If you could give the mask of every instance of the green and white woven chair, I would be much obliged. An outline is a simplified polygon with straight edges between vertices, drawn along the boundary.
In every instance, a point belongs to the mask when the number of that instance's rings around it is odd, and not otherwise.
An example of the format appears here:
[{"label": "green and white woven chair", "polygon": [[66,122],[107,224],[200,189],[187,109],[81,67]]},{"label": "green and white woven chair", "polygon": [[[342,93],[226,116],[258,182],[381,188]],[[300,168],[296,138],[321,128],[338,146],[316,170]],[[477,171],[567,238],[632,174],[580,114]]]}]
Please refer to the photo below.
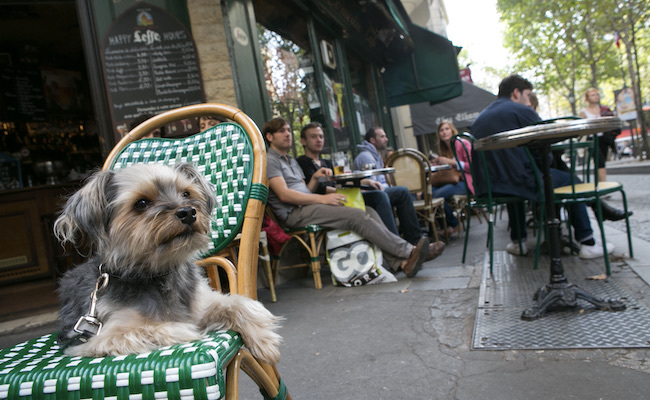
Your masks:
[{"label": "green and white woven chair", "polygon": [[[214,287],[219,278],[217,268],[223,268],[227,273],[230,292],[256,299],[259,237],[268,189],[266,178],[266,153],[263,139],[255,123],[238,109],[221,104],[199,104],[165,112],[142,123],[121,140],[107,157],[103,169],[119,169],[135,163],[149,163],[172,164],[186,162],[194,164],[216,188],[218,205],[213,212],[211,249],[198,264],[206,268]],[[0,351],[0,399],[64,399],[103,398],[132,399],[175,398],[238,399],[239,369],[244,370],[259,387],[265,399],[290,399],[276,368],[257,360],[244,348],[240,335],[232,331],[211,332],[200,341],[165,347],[149,353],[116,357],[90,358],[64,356],[56,341],[56,332]],[[198,134],[182,139],[143,138],[148,133],[171,122],[203,115],[219,115],[234,121],[220,124]],[[231,245],[235,238],[239,239],[237,265],[218,253]]]}]

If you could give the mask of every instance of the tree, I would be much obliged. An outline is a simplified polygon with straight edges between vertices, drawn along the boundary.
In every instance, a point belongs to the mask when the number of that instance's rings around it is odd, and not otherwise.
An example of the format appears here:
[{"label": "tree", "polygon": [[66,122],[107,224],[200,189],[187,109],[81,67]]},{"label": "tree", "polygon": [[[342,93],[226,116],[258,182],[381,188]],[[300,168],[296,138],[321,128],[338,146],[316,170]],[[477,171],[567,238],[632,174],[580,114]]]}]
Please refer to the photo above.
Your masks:
[{"label": "tree", "polygon": [[604,13],[596,7],[596,0],[568,0],[561,2],[546,0],[498,0],[497,7],[503,21],[508,24],[505,46],[512,50],[517,60],[516,66],[523,71],[531,71],[535,77],[531,79],[536,83],[539,89],[547,93],[561,91],[568,101],[572,113],[576,113],[576,92],[591,87],[598,87],[598,82],[609,79],[617,74],[615,53],[611,51],[612,41],[605,40]]}]

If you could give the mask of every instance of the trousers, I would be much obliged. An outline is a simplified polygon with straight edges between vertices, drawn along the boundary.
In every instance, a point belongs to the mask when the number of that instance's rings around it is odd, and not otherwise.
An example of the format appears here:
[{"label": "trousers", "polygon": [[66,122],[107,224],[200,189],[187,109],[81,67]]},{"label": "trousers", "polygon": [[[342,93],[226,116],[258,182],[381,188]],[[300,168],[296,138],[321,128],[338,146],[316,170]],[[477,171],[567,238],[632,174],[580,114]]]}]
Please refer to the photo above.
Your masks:
[{"label": "trousers", "polygon": [[394,270],[398,270],[402,261],[410,256],[414,246],[388,230],[375,210],[370,207],[366,207],[366,212],[360,209],[342,206],[336,206],[320,204],[312,204],[294,208],[289,214],[284,223],[288,228],[298,228],[312,224],[316,224],[327,228],[347,230],[354,232],[380,248],[388,265]]}]

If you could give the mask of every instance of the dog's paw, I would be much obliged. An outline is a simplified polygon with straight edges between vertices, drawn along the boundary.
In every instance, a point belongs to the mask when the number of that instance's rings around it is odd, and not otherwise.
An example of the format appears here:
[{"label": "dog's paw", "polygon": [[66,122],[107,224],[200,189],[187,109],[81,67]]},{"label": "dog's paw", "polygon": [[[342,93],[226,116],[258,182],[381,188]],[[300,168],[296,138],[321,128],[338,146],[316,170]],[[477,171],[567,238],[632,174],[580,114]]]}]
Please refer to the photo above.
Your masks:
[{"label": "dog's paw", "polygon": [[250,351],[252,355],[262,361],[272,365],[280,362],[280,354],[279,347],[282,342],[282,337],[276,331],[279,329],[282,318],[276,317],[267,311],[270,318],[262,324],[259,328],[246,331],[242,331],[242,337],[246,346]]},{"label": "dog's paw", "polygon": [[230,295],[226,296],[220,295],[205,311],[202,325],[209,331],[219,329],[231,329],[240,333],[245,345],[255,357],[270,364],[276,364],[280,358],[279,346],[283,340],[277,331],[283,318],[275,316],[259,302],[239,295]]}]

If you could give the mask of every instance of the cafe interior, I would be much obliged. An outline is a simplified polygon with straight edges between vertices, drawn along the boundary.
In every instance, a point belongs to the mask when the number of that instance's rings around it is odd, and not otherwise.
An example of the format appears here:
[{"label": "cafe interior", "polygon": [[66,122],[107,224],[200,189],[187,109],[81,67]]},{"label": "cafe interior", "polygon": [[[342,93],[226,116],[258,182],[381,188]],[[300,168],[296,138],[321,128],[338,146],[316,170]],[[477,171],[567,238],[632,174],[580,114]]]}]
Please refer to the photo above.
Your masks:
[{"label": "cafe interior", "polygon": [[76,9],[73,1],[57,2],[0,2],[0,258],[0,322],[38,311],[45,311],[57,309],[55,281],[62,271],[73,263],[76,256],[57,244],[50,233],[54,215],[59,208],[63,197],[73,192],[88,173],[101,164],[102,156],[86,76],[86,70]]}]

